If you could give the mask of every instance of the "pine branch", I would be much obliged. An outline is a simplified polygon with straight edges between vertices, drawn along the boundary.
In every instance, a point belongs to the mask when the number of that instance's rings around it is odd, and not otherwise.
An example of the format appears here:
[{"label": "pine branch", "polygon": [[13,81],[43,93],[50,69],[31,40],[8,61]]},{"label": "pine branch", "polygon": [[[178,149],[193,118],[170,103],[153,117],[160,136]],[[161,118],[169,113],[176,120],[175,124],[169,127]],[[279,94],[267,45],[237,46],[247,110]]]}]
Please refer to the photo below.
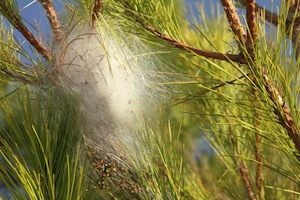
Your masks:
[{"label": "pine branch", "polygon": [[[275,26],[278,26],[279,20],[279,16],[277,14],[270,11],[261,6],[257,3],[254,3],[255,7],[255,10],[257,14],[261,15],[261,13],[264,13],[264,16],[265,20],[266,20],[271,23]],[[239,3],[244,6],[246,6],[246,0],[242,0],[242,1],[240,0]]]},{"label": "pine branch", "polygon": [[238,148],[237,138],[236,137],[231,130],[230,132],[231,136],[231,140],[233,147],[233,149],[235,153],[236,161],[235,161],[240,173],[241,178],[243,182],[247,195],[249,200],[256,200],[256,198],[253,191],[251,184],[251,182],[249,176],[248,171],[243,159],[241,158],[241,154]]},{"label": "pine branch", "polygon": [[35,38],[35,37],[31,31],[24,25],[19,14],[16,6],[14,1],[0,1],[0,11],[2,15],[6,17],[6,18],[24,37],[37,51],[40,54],[47,60],[50,61],[52,60],[52,57],[50,53],[47,49],[43,44],[42,42]]},{"label": "pine branch", "polygon": [[35,37],[32,32],[30,32],[28,28],[20,21],[22,20],[15,19],[15,24],[17,25],[14,25],[17,30],[20,31],[20,32],[24,37],[37,51],[39,53],[47,60],[50,61],[52,60],[52,57],[50,53],[46,47],[44,46],[42,42],[35,38]]},{"label": "pine branch", "polygon": [[[262,150],[262,137],[259,130],[260,130],[260,121],[261,119],[259,111],[260,110],[256,109],[260,107],[259,97],[258,96],[259,94],[257,90],[258,89],[252,88],[253,102],[254,113],[253,122],[255,129],[255,158],[257,163],[256,170],[256,185],[258,192],[259,198],[260,200],[264,200],[265,198],[264,186],[263,183],[262,156],[263,151]],[[252,75],[252,78],[250,78],[256,82],[257,82]]]},{"label": "pine branch", "polygon": [[[300,43],[299,39],[300,25],[300,18],[298,15],[299,10],[300,6],[300,1],[298,0],[293,0],[295,1],[291,1],[291,2],[288,13],[288,17],[286,23],[286,29],[288,30],[292,28],[292,39],[293,45],[296,50],[296,58],[298,58],[300,54]],[[279,16],[276,14],[266,9],[259,5],[260,4],[255,3],[255,11],[258,13],[264,12],[264,16],[266,20],[274,25],[274,26],[278,26],[279,22]],[[248,5],[247,4],[247,0],[241,0],[243,1],[238,2],[244,6]],[[287,34],[288,36],[288,31]]]},{"label": "pine branch", "polygon": [[[283,97],[279,93],[277,88],[273,87],[272,86],[271,82],[266,73],[264,68],[262,68],[262,75],[264,80],[264,84],[265,88],[268,93],[270,98],[274,104],[274,112],[277,116],[279,120],[280,123],[287,132],[288,135],[294,144],[294,145],[297,150],[299,154],[300,152],[300,143],[299,130],[297,130],[294,120],[292,117],[290,110],[286,104]],[[279,108],[275,106],[279,104],[280,108]]]},{"label": "pine branch", "polygon": [[91,28],[94,29],[96,25],[95,25],[98,18],[99,18],[100,14],[100,10],[102,6],[103,2],[102,0],[97,0],[99,1],[96,1],[93,8],[92,19],[92,23]]},{"label": "pine branch", "polygon": [[[277,88],[271,86],[271,82],[268,77],[266,73],[264,68],[262,68],[262,74],[264,82],[265,89],[266,89],[272,102],[276,105],[280,105],[280,109],[274,106],[274,112],[278,117],[281,124],[287,132],[288,135],[292,140],[299,154],[300,151],[300,140],[297,128],[293,119],[289,108],[284,101],[283,97],[279,93]],[[250,0],[246,0],[241,2],[242,4],[246,6],[247,16],[247,22],[249,27],[250,33],[256,39],[256,35],[252,33],[254,30],[253,26],[254,26],[254,20],[250,19],[255,15],[254,10],[259,10],[259,8],[255,8],[256,4]],[[299,41],[300,25],[300,17],[296,17],[293,24],[293,33],[292,37],[294,48],[296,48],[296,56],[298,57],[300,53],[300,44],[298,45]],[[292,1],[291,6],[289,10],[289,16],[295,17],[300,7],[300,1]],[[287,25],[288,27],[293,23],[287,19]],[[281,112],[282,109],[283,115]]]},{"label": "pine branch", "polygon": [[[262,136],[258,133],[256,133],[255,138],[255,158],[257,162],[256,171],[256,186],[258,191],[259,197],[261,200],[265,199],[265,195],[263,182],[263,178],[262,161],[262,152],[263,154],[262,147]],[[259,126],[260,128],[260,122],[258,116],[255,116],[255,120],[254,122],[256,130]]]},{"label": "pine branch", "polygon": [[[292,3],[291,4],[289,8],[287,22],[286,20],[287,30],[290,30],[292,27],[292,38],[293,46],[296,51],[296,59],[299,58],[300,54],[300,42],[299,38],[300,28],[300,17],[298,13],[299,13],[300,7],[300,1],[298,0],[294,0],[290,2]],[[289,33],[290,32],[287,32],[287,36]]]},{"label": "pine branch", "polygon": [[164,40],[169,42],[175,47],[183,50],[187,50],[192,52],[198,55],[202,56],[206,58],[210,58],[214,59],[223,60],[228,62],[233,61],[231,62],[236,62],[242,64],[245,62],[243,58],[240,54],[223,54],[223,53],[207,51],[199,49],[184,43],[180,41],[178,41],[160,32],[151,25],[148,23],[141,23],[143,27],[158,37]]},{"label": "pine branch", "polygon": [[47,15],[51,28],[51,30],[55,39],[58,43],[62,45],[64,41],[64,34],[62,30],[61,31],[61,26],[57,17],[56,11],[55,10],[53,6],[53,1],[51,0],[44,0],[42,4]]},{"label": "pine branch", "polygon": [[[263,183],[262,159],[262,139],[259,129],[260,131],[260,114],[258,110],[256,109],[260,107],[259,99],[258,95],[259,95],[258,91],[254,88],[252,88],[251,92],[253,96],[254,117],[253,121],[255,129],[255,158],[257,162],[256,171],[256,186],[258,191],[259,197],[260,200],[264,200],[265,199]],[[260,70],[257,67],[254,49],[255,49],[257,40],[257,30],[256,21],[255,0],[246,0],[246,17],[248,30],[247,35],[246,44],[247,52],[250,56],[256,70]],[[255,75],[251,75],[251,79],[252,81],[255,85],[259,85],[257,81],[254,76]]]},{"label": "pine branch", "polygon": [[214,52],[203,50],[197,48],[184,43],[173,38],[167,35],[162,33],[149,23],[143,20],[133,13],[132,14],[133,16],[136,21],[137,22],[144,28],[156,36],[166,41],[167,41],[175,47],[182,50],[186,50],[201,56],[208,58],[226,61],[229,62],[234,62],[238,63],[243,64],[246,62],[241,54],[225,54],[218,52]]},{"label": "pine branch", "polygon": [[229,23],[233,33],[234,33],[237,39],[237,41],[240,45],[240,43],[244,43],[245,40],[244,35],[245,37],[245,32],[243,28],[239,18],[232,0],[221,0],[222,5],[227,17],[227,19]]},{"label": "pine branch", "polygon": [[238,165],[242,180],[243,180],[244,185],[247,192],[248,198],[250,200],[256,200],[251,184],[250,179],[248,173],[248,171],[245,164],[243,160],[242,159],[239,161],[237,161],[237,165]]},{"label": "pine branch", "polygon": [[[233,33],[235,34],[237,42],[240,47],[240,51],[243,53],[242,44],[246,44],[246,53],[251,56],[247,60],[247,64],[249,65],[256,62],[255,59],[254,49],[256,45],[257,32],[256,27],[256,17],[254,0],[246,0],[246,14],[248,30],[245,38],[245,34],[233,3],[231,0],[221,0],[224,10]],[[252,89],[251,92],[254,97],[253,101],[254,109],[254,125],[257,132],[255,133],[256,137],[256,146],[259,151],[256,151],[256,159],[260,160],[257,166],[257,174],[259,177],[256,182],[260,189],[263,190],[261,178],[262,174],[261,167],[261,137],[259,133],[260,125],[259,120],[260,116],[258,112],[255,108],[259,106],[258,93],[256,89]],[[255,200],[256,198],[254,194],[253,190],[251,186],[251,182],[248,174],[246,166],[243,160],[239,158],[240,156],[236,146],[236,155],[238,159],[237,164],[239,168],[241,178],[242,178],[249,200]],[[250,77],[255,86],[257,83],[252,73]]]},{"label": "pine branch", "polygon": [[247,24],[249,31],[247,32],[246,45],[247,51],[252,58],[253,60],[254,54],[253,49],[256,44],[257,36],[256,18],[255,5],[254,0],[246,0],[246,14]]}]

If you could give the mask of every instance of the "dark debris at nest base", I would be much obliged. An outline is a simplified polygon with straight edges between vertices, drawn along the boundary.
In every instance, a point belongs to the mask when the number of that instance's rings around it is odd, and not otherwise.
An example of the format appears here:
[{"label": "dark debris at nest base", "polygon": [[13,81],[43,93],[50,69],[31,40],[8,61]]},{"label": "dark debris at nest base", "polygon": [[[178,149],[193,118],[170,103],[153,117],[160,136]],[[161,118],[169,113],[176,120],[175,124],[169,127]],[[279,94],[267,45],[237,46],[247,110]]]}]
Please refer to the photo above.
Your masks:
[{"label": "dark debris at nest base", "polygon": [[118,159],[111,156],[103,153],[99,150],[92,148],[88,148],[89,153],[91,156],[91,167],[95,174],[96,180],[95,188],[96,187],[100,189],[115,190],[122,192],[128,192],[132,194],[138,194],[142,192],[142,184],[138,181],[134,172],[125,163],[122,158]]}]

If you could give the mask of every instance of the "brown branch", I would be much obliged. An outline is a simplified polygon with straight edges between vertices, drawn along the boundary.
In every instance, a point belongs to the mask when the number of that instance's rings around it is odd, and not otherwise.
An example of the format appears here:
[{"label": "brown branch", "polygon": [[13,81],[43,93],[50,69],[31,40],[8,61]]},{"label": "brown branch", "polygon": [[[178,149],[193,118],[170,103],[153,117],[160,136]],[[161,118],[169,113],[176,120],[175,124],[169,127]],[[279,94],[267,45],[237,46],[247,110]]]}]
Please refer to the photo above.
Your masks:
[{"label": "brown branch", "polygon": [[241,161],[237,161],[237,165],[238,165],[242,180],[243,180],[244,185],[247,192],[248,198],[250,200],[256,200],[256,198],[253,191],[250,180],[246,166],[244,162],[242,161],[244,160],[239,160]]},{"label": "brown branch", "polygon": [[235,161],[238,167],[240,174],[241,177],[249,200],[256,200],[251,184],[250,178],[249,177],[247,168],[244,162],[238,149],[238,145],[236,136],[233,133],[232,135],[232,131],[230,131],[231,139],[231,140],[233,147],[235,153],[236,161]]},{"label": "brown branch", "polygon": [[95,27],[96,22],[100,15],[100,10],[103,3],[103,1],[101,0],[97,0],[99,1],[95,2],[93,9],[92,18],[92,23],[91,28],[94,29]]},{"label": "brown branch", "polygon": [[222,5],[227,17],[227,19],[233,32],[237,38],[238,43],[244,43],[244,40],[245,32],[243,28],[237,13],[234,5],[232,1],[233,0],[221,0]]},{"label": "brown branch", "polygon": [[[292,3],[289,5],[288,16],[286,23],[286,30],[289,30],[293,25],[292,36],[292,40],[294,48],[296,51],[296,57],[297,59],[300,55],[300,43],[299,39],[300,27],[300,17],[297,17],[297,13],[299,12],[300,6],[299,0],[295,0],[290,2]],[[255,11],[260,14],[262,12],[264,12],[265,18],[266,20],[276,26],[278,26],[279,20],[279,16],[276,14],[266,9],[259,5],[260,4],[255,3]],[[246,0],[244,0],[240,2],[242,5],[246,6]]]},{"label": "brown branch", "polygon": [[[266,20],[271,23],[275,26],[277,26],[279,22],[279,16],[276,14],[268,10],[256,3],[254,3],[255,7],[255,10],[260,16],[263,12],[264,13],[264,17],[265,19]],[[245,6],[246,6],[246,0],[245,0],[238,2],[240,3]]]},{"label": "brown branch", "polygon": [[256,19],[255,5],[254,0],[246,0],[246,18],[249,31],[247,32],[246,45],[248,52],[252,57],[254,56],[253,53],[253,47],[255,46],[257,38],[257,34]]},{"label": "brown branch", "polygon": [[[256,186],[258,191],[259,199],[261,200],[265,199],[265,195],[263,182],[263,178],[262,161],[262,137],[260,134],[256,133],[255,136],[255,158],[257,162],[256,171]],[[256,119],[254,123],[256,128],[260,126],[260,124],[259,119]]]},{"label": "brown branch", "polygon": [[214,52],[203,50],[197,48],[184,43],[162,33],[149,23],[143,19],[139,17],[136,13],[132,12],[130,12],[131,9],[129,4],[125,2],[125,8],[127,8],[130,13],[129,13],[135,20],[138,23],[144,28],[156,36],[168,42],[174,46],[175,47],[182,50],[186,50],[206,58],[210,58],[230,62],[234,62],[242,64],[243,64],[247,63],[242,54],[226,54],[218,52]]},{"label": "brown branch", "polygon": [[[262,68],[262,73],[264,81],[264,86],[270,97],[270,98],[274,104],[274,113],[278,116],[279,120],[280,123],[287,132],[288,135],[294,144],[294,145],[297,150],[299,154],[300,152],[300,141],[299,132],[296,127],[294,120],[292,117],[290,110],[286,104],[283,97],[280,94],[277,89],[277,88],[272,87],[271,83],[266,73],[264,68]],[[275,106],[279,104],[280,108],[280,110],[277,106]]]},{"label": "brown branch", "polygon": [[47,60],[50,61],[52,60],[52,56],[51,55],[47,49],[42,43],[41,41],[37,40],[33,34],[28,29],[19,19],[15,18],[14,17],[14,21],[15,27],[24,37],[37,51],[39,53]]},{"label": "brown branch", "polygon": [[189,45],[163,34],[156,29],[150,24],[146,22],[143,22],[138,19],[136,19],[144,28],[153,34],[162,39],[169,42],[175,47],[183,50],[187,50],[196,54],[204,57],[209,58],[227,61],[228,62],[236,62],[242,64],[246,63],[245,62],[245,60],[241,54],[223,54],[223,53],[207,51],[199,49]]},{"label": "brown branch", "polygon": [[[263,75],[265,89],[266,89],[272,102],[276,105],[280,104],[280,109],[274,105],[274,112],[278,117],[281,124],[286,131],[288,135],[293,142],[298,152],[300,153],[300,143],[299,130],[297,130],[296,126],[291,114],[290,110],[286,104],[283,98],[278,91],[277,88],[273,88],[267,75],[264,68],[262,68],[262,77]],[[300,17],[295,17],[298,12],[300,8],[300,1],[299,0],[295,1],[292,1],[289,10],[289,16],[286,23],[288,30],[292,24],[293,26],[292,39],[294,47],[296,50],[296,57],[299,57],[300,53],[300,43],[299,39],[300,27]],[[272,12],[266,11],[266,19],[275,25],[278,25],[278,16]],[[262,10],[263,8],[257,4],[255,4],[255,11],[258,12]],[[240,3],[246,6],[246,10],[249,9],[250,11],[250,7],[245,4],[251,0],[247,0]],[[253,10],[253,4],[251,8]],[[247,20],[248,22],[248,15]]]},{"label": "brown branch", "polygon": [[[265,199],[265,195],[263,182],[263,178],[262,159],[262,137],[259,130],[260,130],[260,114],[257,108],[261,107],[260,106],[259,98],[258,96],[259,94],[257,90],[258,89],[252,88],[253,99],[254,117],[253,122],[255,129],[255,158],[257,163],[256,168],[256,185],[259,197],[260,200],[264,200]],[[256,80],[252,75],[251,80],[255,83],[253,84],[258,85]]]},{"label": "brown branch", "polygon": [[52,61],[52,57],[50,53],[40,40],[37,39],[34,35],[24,24],[20,15],[20,13],[16,12],[14,6],[10,5],[9,1],[0,1],[0,8],[1,12],[11,24],[13,26],[14,26],[33,47],[37,52],[43,56],[46,60],[51,62]]},{"label": "brown branch", "polygon": [[53,35],[55,39],[58,43],[62,45],[64,41],[64,34],[62,30],[61,31],[61,26],[57,17],[55,9],[54,9],[52,0],[44,0],[42,4],[44,8],[48,18],[51,28]]},{"label": "brown branch", "polygon": [[298,17],[295,21],[293,25],[292,38],[293,46],[296,51],[296,60],[300,55],[300,42],[299,38],[300,34],[299,36],[300,30],[300,17]]},{"label": "brown branch", "polygon": [[290,2],[288,14],[288,18],[294,18],[295,13],[297,13],[299,11],[300,7],[300,1],[298,0],[293,0]]},{"label": "brown branch", "polygon": [[267,21],[271,23],[275,26],[278,26],[279,20],[279,16],[277,14],[270,11],[266,9],[259,5],[260,4],[255,3],[255,10],[260,16],[262,12],[264,13],[264,17]]},{"label": "brown branch", "polygon": [[293,0],[289,6],[288,15],[287,22],[286,20],[286,25],[287,35],[290,33],[288,32],[292,27],[292,40],[293,46],[296,51],[296,60],[300,55],[300,42],[299,38],[300,28],[300,18],[298,12],[299,14],[300,6],[300,1],[298,0]]},{"label": "brown branch", "polygon": [[[258,98],[258,92],[257,90],[253,88],[252,91],[252,93],[254,97],[253,102],[254,112],[254,116],[253,123],[256,131],[255,134],[255,158],[257,163],[256,170],[256,185],[258,192],[259,198],[260,200],[264,200],[265,199],[265,195],[263,183],[263,179],[262,162],[262,137],[259,131],[260,127],[260,114],[258,110],[256,109],[261,106],[260,105]],[[254,80],[254,78],[251,79]]]},{"label": "brown branch", "polygon": [[[255,129],[255,158],[257,162],[256,171],[256,185],[258,192],[259,198],[260,200],[264,200],[265,196],[263,184],[262,158],[262,139],[259,129],[260,131],[260,114],[258,110],[256,109],[260,107],[259,97],[258,96],[258,91],[254,88],[252,88],[253,99],[254,117],[253,121]],[[254,49],[256,45],[257,37],[256,14],[255,7],[255,0],[246,0],[246,17],[248,29],[247,33],[246,46],[248,54],[250,55],[256,69],[257,70],[256,60],[255,55]],[[251,78],[251,79],[256,86],[257,84],[258,86],[257,81],[253,75],[252,73]]]}]

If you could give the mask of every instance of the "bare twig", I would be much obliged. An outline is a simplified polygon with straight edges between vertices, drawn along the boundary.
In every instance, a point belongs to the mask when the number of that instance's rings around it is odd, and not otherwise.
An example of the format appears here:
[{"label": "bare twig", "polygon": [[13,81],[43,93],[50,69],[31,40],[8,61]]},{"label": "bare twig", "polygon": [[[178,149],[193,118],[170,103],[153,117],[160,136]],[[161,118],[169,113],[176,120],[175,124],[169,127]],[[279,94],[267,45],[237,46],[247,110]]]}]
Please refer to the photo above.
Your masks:
[{"label": "bare twig", "polygon": [[227,19],[233,32],[237,38],[239,44],[240,43],[244,43],[244,40],[245,32],[243,28],[237,13],[234,5],[232,1],[233,0],[221,0],[222,5],[227,17]]},{"label": "bare twig", "polygon": [[54,9],[52,0],[44,0],[42,4],[44,8],[48,18],[51,28],[53,35],[55,39],[58,43],[62,45],[64,41],[64,34],[62,30],[61,31],[61,26],[57,17],[57,15],[55,9]]},{"label": "bare twig", "polygon": [[94,29],[95,27],[96,22],[100,15],[100,10],[103,3],[103,1],[101,0],[97,0],[94,5],[93,9],[92,18],[92,23],[91,28]]}]

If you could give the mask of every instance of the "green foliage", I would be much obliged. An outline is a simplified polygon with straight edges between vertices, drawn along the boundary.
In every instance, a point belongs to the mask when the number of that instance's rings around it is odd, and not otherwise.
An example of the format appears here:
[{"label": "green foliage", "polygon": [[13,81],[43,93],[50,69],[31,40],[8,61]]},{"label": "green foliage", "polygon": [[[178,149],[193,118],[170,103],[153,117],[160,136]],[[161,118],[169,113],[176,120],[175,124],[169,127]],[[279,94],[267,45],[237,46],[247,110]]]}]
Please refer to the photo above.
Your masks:
[{"label": "green foliage", "polygon": [[0,5],[0,11],[2,15],[8,19],[13,26],[18,27],[18,24],[16,23],[16,19],[21,19],[21,17],[18,11],[17,1],[13,0],[11,1],[2,1]]},{"label": "green foliage", "polygon": [[[57,63],[44,60],[38,54],[35,62],[14,38],[14,28],[21,29],[24,25],[17,24],[22,20],[15,1],[5,1],[0,4],[1,19],[0,50],[0,92],[1,96],[0,105],[3,112],[0,153],[0,178],[15,199],[192,199],[244,199],[248,197],[242,167],[244,165],[252,188],[257,199],[262,199],[262,190],[257,186],[261,181],[266,199],[299,199],[299,175],[300,169],[299,153],[286,129],[287,123],[279,117],[286,115],[280,98],[272,99],[271,91],[275,97],[283,97],[297,130],[299,130],[299,107],[300,81],[299,60],[296,56],[296,51],[292,49],[292,29],[286,29],[287,10],[281,9],[279,24],[276,28],[269,27],[263,15],[257,19],[259,40],[254,48],[254,61],[244,44],[237,44],[233,33],[229,31],[226,16],[215,10],[217,16],[208,17],[202,3],[198,5],[200,16],[194,19],[192,27],[185,17],[186,12],[181,1],[150,0],[115,0],[103,2],[94,32],[99,34],[106,53],[107,36],[113,37],[117,50],[125,54],[128,49],[135,53],[130,59],[135,60],[146,55],[157,65],[157,69],[147,69],[155,87],[149,91],[150,95],[166,97],[158,107],[161,112],[154,117],[146,115],[137,129],[130,130],[130,136],[121,136],[112,144],[115,154],[105,152],[93,142],[85,144],[86,128],[84,123],[88,114],[80,103],[80,94],[76,94],[63,84],[55,72]],[[76,0],[63,2],[67,11],[61,17],[66,37],[83,24],[87,27],[92,24],[95,1],[89,0]],[[188,45],[203,50],[224,53],[244,54],[249,61],[245,64],[210,59],[199,55],[189,49]],[[205,140],[215,152],[211,155],[196,151],[197,140]],[[262,166],[262,180],[257,180],[258,166]],[[31,62],[31,67],[25,64],[24,57]],[[7,26],[3,16],[9,21],[12,27]],[[262,145],[261,152],[257,153],[258,144]],[[262,143],[257,142],[257,136],[262,137]],[[261,161],[256,158],[261,153]]]},{"label": "green foliage", "polygon": [[80,150],[80,127],[78,126],[80,118],[76,109],[76,102],[73,97],[58,88],[50,88],[46,90],[37,89],[33,90],[26,87],[21,87],[13,96],[2,101],[1,104],[4,111],[6,128],[1,131],[1,151],[2,159],[0,167],[1,171],[0,178],[8,186],[10,191],[15,199],[76,199],[82,195],[83,177],[84,168],[83,164],[80,160],[81,155]]}]

